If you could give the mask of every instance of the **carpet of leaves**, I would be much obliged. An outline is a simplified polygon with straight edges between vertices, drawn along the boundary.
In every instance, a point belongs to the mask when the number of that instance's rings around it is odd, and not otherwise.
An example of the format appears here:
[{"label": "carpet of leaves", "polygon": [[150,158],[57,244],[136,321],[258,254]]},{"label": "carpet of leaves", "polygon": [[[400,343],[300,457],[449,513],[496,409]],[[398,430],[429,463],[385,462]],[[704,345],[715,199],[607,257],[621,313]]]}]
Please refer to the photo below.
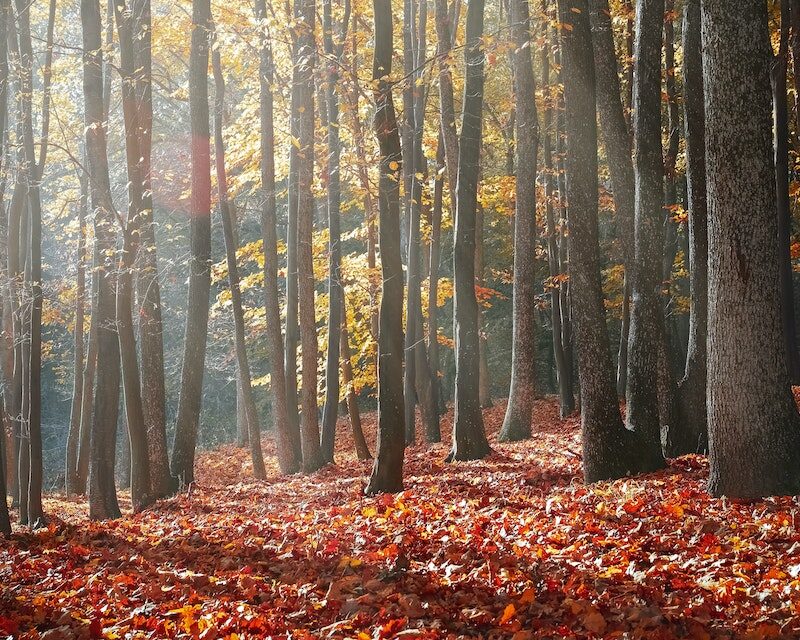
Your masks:
[{"label": "carpet of leaves", "polygon": [[[230,446],[200,455],[195,487],[141,514],[106,523],[88,523],[84,501],[53,496],[46,502],[51,524],[38,532],[17,528],[11,540],[0,542],[0,636],[54,640],[73,638],[187,638],[244,640],[250,638],[537,638],[740,638],[800,638],[800,532],[795,498],[781,498],[746,504],[709,498],[704,489],[707,464],[699,455],[681,458],[659,473],[586,487],[581,481],[579,420],[560,420],[555,400],[537,402],[532,441],[497,445],[496,434],[505,412],[501,402],[484,414],[495,452],[481,462],[445,464],[446,444],[412,446],[407,453],[406,490],[399,495],[361,496],[371,463],[355,460],[346,423],[341,423],[336,465],[308,476],[251,481],[248,451]],[[365,416],[365,427],[374,451],[374,416]],[[444,436],[450,434],[450,415],[443,420]]]}]

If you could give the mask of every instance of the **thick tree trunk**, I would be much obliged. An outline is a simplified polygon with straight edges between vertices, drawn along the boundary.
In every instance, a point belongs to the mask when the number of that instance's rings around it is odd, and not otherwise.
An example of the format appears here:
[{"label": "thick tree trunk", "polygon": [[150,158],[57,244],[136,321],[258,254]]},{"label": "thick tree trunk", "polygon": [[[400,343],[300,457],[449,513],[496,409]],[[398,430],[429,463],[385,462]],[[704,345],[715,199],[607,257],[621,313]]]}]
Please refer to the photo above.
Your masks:
[{"label": "thick tree trunk", "polygon": [[[538,142],[539,137],[531,47],[531,30],[528,0],[511,0],[509,20],[514,48],[512,55],[515,111],[515,134],[516,198],[514,237],[514,273],[511,381],[506,413],[499,437],[500,441],[516,441],[530,437],[535,388],[536,355],[535,351],[536,275],[536,263],[533,259],[536,240],[536,189]],[[552,206],[548,203],[548,222],[552,221]],[[545,126],[549,126],[549,106]]]},{"label": "thick tree trunk", "polygon": [[339,378],[342,319],[343,290],[341,280],[341,248],[340,225],[341,184],[340,165],[341,147],[339,129],[340,125],[339,108],[339,76],[337,63],[341,64],[344,43],[349,22],[350,1],[345,2],[345,12],[334,44],[332,0],[323,0],[323,40],[325,53],[328,57],[325,96],[328,114],[327,130],[328,166],[327,204],[329,225],[329,265],[328,284],[329,298],[328,343],[325,373],[326,386],[322,430],[322,455],[325,462],[330,463],[334,462],[334,450],[340,391],[340,382]]},{"label": "thick tree trunk", "polygon": [[275,141],[272,84],[274,77],[274,66],[271,45],[266,32],[266,0],[256,0],[255,9],[257,18],[261,21],[262,36],[260,42],[260,122],[262,211],[262,230],[264,254],[264,289],[268,356],[271,366],[272,417],[275,423],[275,434],[279,468],[284,475],[298,472],[301,463],[300,452],[299,432],[291,427],[287,402],[286,372],[284,368],[284,347],[282,339],[280,312],[280,295],[278,290],[277,215],[275,177]]},{"label": "thick tree trunk", "polygon": [[790,391],[788,359],[782,333],[781,298],[774,284],[779,280],[778,228],[771,130],[770,68],[771,54],[766,4],[758,0],[702,0],[703,77],[705,82],[706,140],[709,219],[708,413],[710,462],[709,490],[713,496],[752,498],[775,494],[796,495],[800,490],[800,419]]},{"label": "thick tree trunk", "polygon": [[638,434],[640,443],[640,466],[642,471],[652,471],[663,467],[665,463],[662,451],[659,406],[659,352],[665,338],[661,292],[662,277],[663,215],[661,120],[661,53],[664,7],[664,0],[637,0],[635,55],[634,110],[633,123],[635,150],[636,202],[635,210],[635,255],[632,267],[632,308],[628,352],[627,427]]},{"label": "thick tree trunk", "polygon": [[402,328],[403,284],[400,239],[400,203],[399,184],[401,173],[401,150],[399,133],[392,95],[392,85],[388,79],[391,75],[393,50],[391,0],[373,0],[375,32],[373,64],[375,110],[374,129],[380,148],[379,223],[383,290],[381,298],[378,355],[378,450],[366,493],[397,492],[403,489],[404,428],[403,367],[403,332]]},{"label": "thick tree trunk", "polygon": [[84,492],[78,481],[78,458],[80,438],[81,413],[84,392],[91,393],[91,389],[85,390],[83,374],[85,355],[85,302],[86,298],[85,257],[86,226],[85,222],[88,205],[88,178],[81,172],[80,178],[81,194],[77,209],[78,217],[78,235],[76,289],[74,340],[75,344],[74,350],[73,387],[71,410],[66,449],[65,482],[65,491],[68,496]]},{"label": "thick tree trunk", "polygon": [[115,267],[113,257],[116,241],[116,221],[109,179],[103,99],[103,52],[101,44],[101,18],[99,4],[94,0],[81,0],[81,16],[83,28],[83,72],[85,139],[92,207],[94,211],[95,241],[95,256],[98,272],[98,285],[96,311],[92,317],[92,324],[97,326],[97,380],[95,405],[91,425],[88,490],[90,518],[97,521],[121,516],[116,494],[114,472],[116,449],[116,433],[119,408],[120,372],[119,344],[115,324]]},{"label": "thick tree trunk", "polygon": [[233,221],[229,203],[222,127],[224,110],[225,86],[219,49],[215,48],[212,55],[213,74],[215,83],[214,134],[215,157],[219,210],[222,219],[228,274],[235,328],[235,348],[238,370],[238,375],[247,424],[254,476],[258,479],[265,479],[266,471],[261,447],[260,424],[252,389],[250,370],[246,346],[245,325],[236,252],[236,246]]},{"label": "thick tree trunk", "polygon": [[147,436],[147,428],[144,415],[135,331],[133,320],[133,275],[139,251],[143,187],[140,162],[141,154],[139,143],[141,128],[138,118],[138,101],[136,93],[136,82],[137,64],[133,45],[134,37],[133,14],[122,1],[115,5],[115,14],[120,44],[120,70],[122,78],[122,100],[125,131],[129,202],[126,222],[123,229],[123,243],[117,278],[116,312],[121,361],[126,429],[130,447],[130,477],[131,501],[134,512],[139,512],[155,501],[152,491]]},{"label": "thick tree trunk", "polygon": [[630,434],[624,429],[613,381],[609,336],[606,329],[601,282],[598,235],[597,140],[595,78],[587,0],[558,0],[559,20],[573,28],[561,30],[562,68],[564,83],[566,146],[566,197],[569,204],[569,220],[570,282],[578,352],[582,406],[583,463],[585,480],[589,482],[620,477],[637,469]]},{"label": "thick tree trunk", "polygon": [[687,179],[690,289],[690,318],[688,348],[684,376],[679,384],[677,396],[681,430],[669,429],[667,441],[667,455],[673,456],[694,452],[704,453],[707,448],[707,416],[706,412],[708,287],[708,243],[705,152],[705,121],[701,45],[701,0],[686,0],[684,7],[683,28],[683,69],[686,175]]},{"label": "thick tree trunk", "polygon": [[475,258],[477,197],[481,140],[485,53],[483,49],[484,0],[472,0],[468,5],[466,21],[465,76],[462,125],[459,142],[459,148],[454,239],[454,323],[456,366],[455,407],[452,449],[447,460],[471,460],[483,458],[491,451],[485,434],[479,396],[479,342],[478,311],[475,290]]},{"label": "thick tree trunk", "polygon": [[211,19],[210,0],[192,0],[192,36],[190,58],[190,111],[192,150],[192,185],[190,229],[190,270],[185,337],[178,412],[176,422],[171,469],[183,487],[193,482],[194,460],[202,401],[202,388],[204,375],[209,311],[211,243],[210,142],[208,96],[208,74],[209,40],[212,26]]}]

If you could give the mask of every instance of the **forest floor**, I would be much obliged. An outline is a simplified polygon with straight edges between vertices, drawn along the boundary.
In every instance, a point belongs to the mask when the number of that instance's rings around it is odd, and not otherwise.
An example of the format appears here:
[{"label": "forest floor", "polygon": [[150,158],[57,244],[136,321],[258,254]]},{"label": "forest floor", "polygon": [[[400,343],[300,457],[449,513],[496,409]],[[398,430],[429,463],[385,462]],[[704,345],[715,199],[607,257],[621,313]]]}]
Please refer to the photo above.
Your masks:
[{"label": "forest floor", "polygon": [[[285,478],[251,481],[248,451],[229,446],[200,455],[195,487],[138,515],[106,523],[88,523],[85,502],[52,495],[46,502],[50,527],[34,532],[18,528],[10,541],[0,542],[0,635],[53,640],[72,638],[356,638],[638,638],[753,638],[800,638],[800,504],[790,497],[743,504],[709,498],[703,489],[708,466],[701,456],[685,456],[658,473],[587,487],[581,482],[579,418],[560,420],[555,399],[537,402],[532,441],[498,445],[495,438],[504,414],[502,401],[484,413],[495,453],[481,462],[445,464],[446,444],[411,446],[406,457],[406,490],[399,495],[361,496],[371,464],[354,458],[347,422],[341,421],[336,465],[313,475]],[[366,415],[365,430],[374,453],[375,415]],[[449,438],[452,416],[443,419],[443,436]],[[265,439],[265,454],[272,460],[273,444]]]}]

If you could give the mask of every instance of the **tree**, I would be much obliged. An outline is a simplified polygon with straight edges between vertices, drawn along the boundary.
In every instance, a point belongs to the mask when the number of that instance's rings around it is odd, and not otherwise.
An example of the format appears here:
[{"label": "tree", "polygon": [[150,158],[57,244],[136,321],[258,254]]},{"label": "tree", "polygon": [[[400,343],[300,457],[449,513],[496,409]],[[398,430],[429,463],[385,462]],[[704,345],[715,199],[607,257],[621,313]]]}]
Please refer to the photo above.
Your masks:
[{"label": "tree", "polygon": [[[261,25],[259,79],[260,109],[261,190],[263,199],[262,208],[262,230],[264,258],[264,291],[267,326],[268,355],[271,366],[272,415],[275,422],[278,462],[281,473],[290,474],[299,470],[300,462],[299,432],[291,427],[287,399],[286,373],[284,369],[284,348],[282,340],[280,313],[280,298],[277,284],[278,272],[276,198],[275,177],[275,141],[272,86],[274,78],[274,64],[271,45],[265,30],[267,26]],[[266,17],[266,0],[256,0],[255,6],[256,18],[263,23]]]},{"label": "tree", "polygon": [[682,430],[670,429],[668,433],[668,449],[672,455],[694,452],[705,452],[707,445],[706,385],[707,375],[707,356],[708,246],[705,147],[705,111],[704,107],[701,44],[700,0],[687,0],[684,5],[683,26],[683,68],[685,143],[687,187],[690,279],[690,315],[689,338],[684,376],[679,384],[677,399]]},{"label": "tree", "polygon": [[95,520],[112,519],[121,516],[114,485],[114,471],[120,383],[120,359],[118,338],[115,328],[115,267],[113,258],[116,241],[116,214],[111,193],[108,165],[105,117],[103,105],[103,50],[101,44],[101,16],[98,0],[81,0],[81,21],[83,28],[83,77],[85,141],[92,207],[94,211],[95,261],[99,272],[96,309],[91,322],[98,325],[97,381],[91,428],[88,490],[90,518]]},{"label": "tree", "polygon": [[317,362],[318,346],[315,316],[315,295],[312,246],[313,235],[314,199],[312,188],[314,160],[314,139],[315,121],[314,114],[315,0],[302,0],[299,5],[297,47],[297,82],[293,90],[297,90],[297,146],[297,249],[298,305],[302,351],[301,370],[301,423],[302,467],[304,472],[311,473],[322,467],[324,463],[321,451],[317,404]]},{"label": "tree", "polygon": [[190,240],[190,273],[183,360],[178,411],[176,422],[171,469],[182,485],[187,486],[193,481],[194,459],[202,400],[202,386],[204,374],[209,311],[211,239],[210,200],[210,145],[207,71],[211,28],[210,0],[193,0],[189,82],[192,153]]},{"label": "tree", "polygon": [[68,496],[84,492],[79,484],[78,463],[80,440],[81,413],[84,393],[92,394],[92,389],[85,389],[83,373],[85,356],[85,304],[86,300],[85,265],[86,258],[85,254],[86,228],[85,222],[88,205],[88,178],[82,171],[80,177],[80,201],[77,206],[78,224],[77,266],[74,341],[74,363],[73,372],[74,378],[71,410],[67,441],[65,472],[65,490]]},{"label": "tree", "polygon": [[132,0],[131,4],[136,28],[133,40],[136,68],[138,138],[140,173],[142,181],[141,210],[139,216],[140,240],[139,263],[137,271],[137,289],[139,304],[139,336],[141,367],[142,403],[146,426],[152,493],[155,498],[165,497],[175,490],[177,484],[170,471],[166,429],[166,404],[162,310],[161,293],[158,275],[159,269],[153,215],[153,196],[151,163],[153,110],[152,89],[152,25],[150,0]]},{"label": "tree", "polygon": [[611,16],[608,0],[591,0],[591,16],[592,40],[597,81],[597,106],[607,161],[611,177],[615,207],[617,235],[622,245],[622,255],[625,268],[622,317],[618,363],[618,393],[624,398],[627,388],[628,344],[630,321],[631,274],[634,257],[634,220],[635,192],[634,171],[631,156],[631,138],[622,102],[619,74]]},{"label": "tree", "polygon": [[709,489],[712,495],[749,498],[775,494],[796,494],[800,489],[800,419],[790,391],[788,359],[782,335],[781,300],[777,288],[779,265],[778,228],[770,116],[771,109],[770,72],[771,55],[766,4],[757,0],[733,3],[723,0],[702,1],[702,37],[709,222],[708,413],[710,466]]},{"label": "tree", "polygon": [[605,314],[601,284],[598,237],[597,144],[595,78],[587,0],[559,0],[558,7],[561,32],[562,68],[564,87],[566,144],[566,197],[569,203],[569,272],[582,401],[581,411],[584,479],[588,482],[620,477],[636,469],[632,438],[623,426],[613,380],[610,352],[610,341],[605,326]]},{"label": "tree", "polygon": [[325,54],[328,58],[325,91],[325,100],[328,116],[327,139],[328,148],[327,185],[327,201],[329,228],[329,283],[328,345],[325,374],[326,385],[321,447],[324,461],[332,464],[334,457],[335,434],[340,392],[339,377],[341,345],[343,290],[341,280],[341,249],[340,226],[341,186],[340,161],[341,152],[339,106],[339,72],[350,14],[350,0],[345,0],[343,17],[334,35],[332,0],[323,0],[323,39]]},{"label": "tree", "polygon": [[511,380],[507,409],[499,438],[502,442],[530,438],[533,406],[535,394],[535,323],[536,301],[535,295],[536,263],[532,258],[536,239],[536,183],[538,140],[539,134],[535,98],[535,79],[533,73],[531,46],[531,30],[528,0],[511,0],[509,18],[514,49],[512,55],[515,108],[515,127],[516,207],[514,230],[514,281]]},{"label": "tree", "polygon": [[485,434],[478,390],[479,382],[479,348],[478,311],[475,290],[475,249],[477,194],[480,166],[479,161],[481,141],[485,54],[482,43],[484,16],[484,0],[474,0],[468,4],[466,23],[465,74],[462,122],[459,144],[454,241],[454,324],[456,364],[455,410],[452,448],[448,460],[470,460],[483,458],[491,451]]},{"label": "tree", "polygon": [[665,338],[661,295],[662,233],[663,215],[661,123],[661,76],[660,67],[664,4],[663,0],[637,0],[636,33],[634,60],[633,119],[635,161],[634,166],[636,186],[634,260],[631,271],[633,291],[628,353],[627,398],[627,427],[639,434],[643,449],[640,453],[641,469],[646,472],[658,469],[665,465],[661,447],[661,428],[658,397],[659,351]]},{"label": "tree", "polygon": [[792,268],[790,252],[791,236],[791,208],[789,192],[789,130],[788,103],[786,97],[789,47],[790,9],[789,0],[780,0],[780,11],[779,49],[772,62],[771,71],[774,111],[774,150],[778,215],[779,268],[784,334],[791,380],[795,384],[800,384],[800,353],[798,349],[796,321],[794,309],[794,298]]},{"label": "tree", "polygon": [[142,202],[144,181],[141,172],[141,155],[140,146],[141,126],[138,120],[139,115],[136,77],[137,63],[133,46],[134,34],[133,15],[123,1],[115,3],[115,13],[120,45],[120,70],[122,77],[122,99],[128,180],[128,215],[122,226],[122,250],[117,277],[116,306],[117,331],[119,339],[126,428],[130,446],[130,477],[131,499],[134,512],[141,511],[155,501],[151,484],[146,422],[144,414],[137,349],[133,319],[133,274],[139,251],[141,232],[141,213],[144,207]]},{"label": "tree", "polygon": [[217,180],[219,210],[223,225],[229,285],[231,293],[235,330],[235,348],[239,379],[247,424],[254,476],[260,480],[267,476],[261,447],[260,424],[252,389],[250,370],[246,347],[245,324],[241,295],[240,281],[236,256],[236,247],[231,209],[229,204],[223,133],[223,122],[225,91],[225,82],[222,70],[221,58],[218,47],[212,52],[212,63],[215,86],[214,130],[215,161]]},{"label": "tree", "polygon": [[393,49],[391,0],[373,0],[374,16],[373,92],[375,103],[374,129],[380,148],[379,216],[380,253],[383,289],[380,303],[378,357],[378,450],[366,493],[397,492],[403,489],[402,475],[405,433],[403,386],[403,331],[402,326],[403,286],[400,237],[400,203],[399,186],[401,171],[401,146],[390,81]]}]

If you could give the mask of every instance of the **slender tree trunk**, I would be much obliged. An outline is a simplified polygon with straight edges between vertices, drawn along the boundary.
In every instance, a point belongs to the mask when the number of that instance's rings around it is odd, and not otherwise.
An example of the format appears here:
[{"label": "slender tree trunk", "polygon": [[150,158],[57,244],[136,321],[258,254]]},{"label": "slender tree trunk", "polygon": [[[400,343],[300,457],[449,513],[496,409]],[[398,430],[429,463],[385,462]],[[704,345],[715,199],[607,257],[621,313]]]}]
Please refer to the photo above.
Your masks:
[{"label": "slender tree trunk", "polygon": [[455,201],[459,151],[458,133],[456,127],[456,116],[452,75],[450,69],[449,54],[452,48],[457,23],[453,24],[452,15],[447,6],[447,0],[435,0],[435,21],[437,37],[437,57],[439,61],[439,77],[440,119],[447,170],[448,186],[453,201]]},{"label": "slender tree trunk", "polygon": [[372,459],[363,431],[356,393],[353,384],[353,370],[351,360],[351,352],[349,342],[349,335],[347,327],[347,319],[344,298],[342,304],[342,315],[343,319],[340,350],[342,359],[342,372],[343,382],[346,388],[346,403],[350,420],[357,457],[361,460],[367,460]]},{"label": "slender tree trunk", "polygon": [[[477,323],[479,335],[479,399],[481,408],[488,408],[492,406],[491,383],[488,365],[488,339],[484,329],[484,317],[482,305],[477,304]],[[475,263],[476,285],[483,287],[485,283],[483,274],[484,268],[483,259],[484,209],[479,203],[476,210],[475,250]],[[514,232],[514,218],[512,218],[512,235]]]},{"label": "slender tree trunk", "polygon": [[312,252],[313,232],[314,200],[312,189],[314,158],[314,64],[315,0],[301,0],[298,28],[298,145],[297,198],[297,243],[298,304],[302,353],[301,432],[303,471],[310,474],[324,465],[320,444],[317,401],[317,369],[318,347],[315,314],[315,289]]},{"label": "slender tree trunk", "polygon": [[327,204],[329,224],[329,283],[328,347],[326,357],[326,385],[322,432],[322,455],[325,462],[330,463],[334,462],[334,450],[340,391],[339,377],[342,318],[343,290],[341,280],[341,254],[340,221],[341,188],[340,159],[341,154],[339,104],[339,81],[338,64],[341,64],[346,31],[349,24],[350,0],[345,1],[345,12],[334,40],[332,0],[323,0],[323,39],[325,54],[332,59],[327,62],[325,97],[328,114],[327,132],[328,154],[328,167]]},{"label": "slender tree trunk", "polygon": [[97,521],[121,516],[116,494],[114,472],[116,449],[116,433],[119,408],[120,372],[119,344],[115,324],[115,268],[113,257],[116,241],[116,222],[110,185],[107,154],[105,120],[103,105],[103,52],[101,44],[101,17],[99,3],[95,0],[81,0],[81,19],[83,27],[83,74],[85,141],[92,207],[94,211],[95,241],[95,258],[99,275],[96,310],[92,317],[92,324],[98,326],[97,380],[95,405],[92,420],[90,444],[88,489],[90,518]]},{"label": "slender tree trunk", "polygon": [[[543,120],[543,154],[545,189],[545,204],[549,275],[551,280],[549,287],[551,306],[552,340],[553,359],[556,367],[561,418],[567,417],[563,410],[573,403],[569,382],[572,372],[566,370],[566,359],[562,335],[561,287],[566,285],[560,280],[562,269],[559,253],[559,241],[560,233],[556,226],[554,206],[555,195],[555,180],[552,153],[552,131],[553,126],[552,103],[549,99],[545,104]],[[549,55],[550,45],[549,40],[545,38],[542,48],[542,70],[543,82],[550,86],[550,59]]]},{"label": "slender tree trunk", "polygon": [[[531,434],[531,425],[536,386],[536,352],[535,337],[536,290],[536,262],[532,259],[535,252],[536,235],[536,188],[539,133],[535,96],[536,90],[531,51],[532,39],[528,0],[510,0],[509,22],[513,44],[512,61],[515,114],[515,142],[516,191],[514,240],[514,272],[511,383],[505,416],[499,437],[500,441],[514,441],[529,438]],[[549,127],[550,110],[548,105],[545,126]],[[552,208],[548,201],[549,212],[548,223],[552,222]]]},{"label": "slender tree trunk", "polygon": [[98,310],[98,299],[100,282],[99,269],[101,264],[95,239],[92,261],[92,276],[90,316],[91,322],[87,339],[86,360],[82,375],[83,379],[83,392],[80,411],[80,431],[77,468],[77,494],[86,494],[89,471],[91,429],[92,428],[95,392],[95,381],[98,358],[98,349],[99,329],[96,321]]},{"label": "slender tree trunk", "polygon": [[[281,473],[290,474],[298,471],[301,463],[300,452],[299,432],[291,426],[287,401],[286,371],[283,367],[284,359],[284,347],[282,339],[280,312],[280,295],[278,289],[277,216],[275,177],[275,141],[272,85],[274,78],[274,65],[271,44],[266,31],[266,0],[256,0],[255,10],[257,19],[262,20],[260,47],[260,121],[262,210],[262,230],[264,253],[264,290],[269,360],[272,365],[271,376],[272,414],[275,425],[278,463]],[[296,413],[296,395],[294,402]]]},{"label": "slender tree trunk", "polygon": [[379,223],[383,290],[381,298],[378,355],[378,431],[377,454],[366,493],[397,492],[403,489],[404,426],[403,369],[403,332],[402,328],[403,284],[400,239],[400,202],[399,185],[401,173],[401,152],[400,139],[392,95],[392,85],[388,79],[391,75],[393,47],[391,0],[373,0],[375,33],[373,63],[374,98],[376,107],[374,129],[380,148]]},{"label": "slender tree trunk", "polygon": [[240,281],[236,256],[236,245],[234,237],[234,227],[228,198],[227,177],[225,164],[224,143],[222,131],[225,93],[225,86],[219,49],[215,48],[212,55],[212,60],[215,89],[214,127],[215,161],[217,179],[219,210],[222,217],[229,285],[231,293],[235,330],[235,347],[238,369],[238,376],[240,383],[247,424],[254,475],[258,480],[266,477],[266,471],[261,447],[260,424],[253,394],[246,344],[244,313],[241,296]]},{"label": "slender tree trunk", "polygon": [[454,240],[454,330],[456,341],[456,382],[453,445],[448,460],[470,460],[483,458],[491,451],[485,434],[479,398],[479,342],[478,311],[475,293],[475,261],[477,197],[481,140],[484,75],[483,27],[484,19],[484,0],[473,0],[468,4],[465,55],[465,76],[462,124],[459,143],[459,149]]},{"label": "slender tree trunk", "polygon": [[147,431],[148,456],[150,463],[151,487],[154,498],[164,497],[174,492],[178,486],[170,471],[166,427],[166,399],[164,365],[163,328],[153,205],[151,161],[153,108],[152,103],[152,25],[150,0],[131,0],[137,29],[133,42],[136,55],[137,111],[139,130],[140,174],[142,181],[142,207],[139,218],[141,248],[137,276],[137,284],[139,303],[139,336],[141,364],[142,403]]},{"label": "slender tree trunk", "polygon": [[30,350],[28,368],[28,441],[29,449],[28,522],[32,527],[45,525],[42,501],[43,467],[41,423],[41,410],[42,307],[43,303],[41,242],[42,212],[40,185],[46,156],[47,138],[47,124],[49,120],[50,63],[52,59],[52,34],[55,11],[54,0],[50,2],[48,30],[48,55],[45,65],[42,114],[43,132],[40,165],[37,161],[32,119],[33,55],[30,26],[30,5],[24,0],[17,0],[17,7],[22,78],[21,83],[22,90],[21,103],[23,142],[26,170],[22,175],[27,187],[30,212],[30,282],[31,297],[30,320]]},{"label": "slender tree trunk", "polygon": [[[428,298],[428,364],[431,375],[433,392],[439,416],[443,414],[443,399],[440,376],[440,362],[438,336],[439,323],[438,304],[438,294],[441,254],[441,232],[443,208],[445,178],[443,173],[446,168],[443,130],[440,123],[436,160],[436,173],[434,177],[434,191],[432,211],[431,216],[430,263]],[[440,442],[442,437],[439,429],[425,435],[429,442]]]},{"label": "slender tree trunk", "polygon": [[709,492],[716,497],[753,498],[776,494],[796,495],[800,489],[800,419],[790,391],[788,357],[782,335],[781,298],[774,284],[779,281],[778,225],[770,116],[770,76],[771,53],[766,4],[758,0],[746,0],[734,3],[724,0],[702,0],[702,40],[705,107],[709,224],[708,410],[710,463]]},{"label": "slender tree trunk", "polygon": [[690,291],[690,318],[688,348],[684,376],[678,386],[678,408],[681,413],[680,420],[681,430],[669,429],[667,442],[667,455],[673,456],[694,452],[704,453],[707,448],[707,415],[706,411],[708,288],[708,243],[705,150],[705,111],[704,107],[701,44],[701,0],[685,0],[683,21],[683,69],[686,175],[687,179]]},{"label": "slender tree trunk", "polygon": [[131,501],[134,512],[140,512],[155,501],[151,483],[146,424],[143,408],[142,393],[133,315],[133,276],[139,252],[143,186],[140,161],[141,153],[139,144],[141,128],[138,118],[138,101],[136,93],[136,76],[137,70],[134,47],[134,16],[121,0],[114,7],[120,45],[120,69],[122,77],[122,101],[125,132],[129,200],[127,218],[122,231],[123,242],[117,278],[116,312],[123,385],[126,431],[129,439],[131,472],[130,477]]},{"label": "slender tree trunk", "polygon": [[91,389],[85,390],[83,386],[84,381],[83,374],[85,355],[85,312],[86,290],[85,265],[86,253],[85,249],[86,233],[85,221],[88,205],[88,177],[82,172],[80,178],[81,191],[80,201],[77,208],[79,232],[78,236],[75,317],[74,338],[75,346],[74,350],[73,389],[71,410],[66,452],[65,481],[65,489],[68,496],[84,492],[78,482],[78,459],[80,436],[81,414],[84,392],[91,393]]},{"label": "slender tree trunk", "polygon": [[613,381],[609,338],[605,324],[605,314],[601,284],[598,235],[597,144],[595,78],[587,0],[558,0],[559,20],[573,28],[561,30],[562,66],[565,102],[567,197],[569,204],[570,281],[578,351],[582,408],[583,465],[585,481],[589,482],[620,477],[636,469],[630,434],[624,429]]},{"label": "slender tree trunk", "polygon": [[190,56],[190,111],[192,150],[192,184],[190,234],[190,269],[185,338],[179,402],[175,431],[171,469],[182,486],[188,486],[193,480],[195,450],[202,402],[202,390],[207,340],[209,308],[211,243],[210,144],[208,96],[208,77],[209,38],[212,30],[210,0],[192,0],[192,40]]},{"label": "slender tree trunk", "polygon": [[640,458],[642,471],[652,471],[663,467],[665,463],[662,453],[658,385],[660,360],[659,351],[665,338],[661,292],[661,273],[663,238],[663,212],[661,126],[661,77],[660,66],[664,8],[664,0],[637,0],[634,87],[634,120],[636,196],[635,219],[635,255],[632,271],[632,309],[628,351],[627,416],[628,428],[638,433],[641,447]]},{"label": "slender tree trunk", "polygon": [[789,0],[781,0],[780,5],[781,16],[779,50],[772,63],[771,71],[774,112],[774,149],[776,180],[778,222],[779,266],[782,316],[784,329],[784,340],[787,352],[790,376],[793,384],[800,384],[800,350],[798,352],[796,320],[794,310],[793,278],[790,252],[791,236],[791,209],[789,193],[789,140],[788,105],[786,96],[790,13]]}]

